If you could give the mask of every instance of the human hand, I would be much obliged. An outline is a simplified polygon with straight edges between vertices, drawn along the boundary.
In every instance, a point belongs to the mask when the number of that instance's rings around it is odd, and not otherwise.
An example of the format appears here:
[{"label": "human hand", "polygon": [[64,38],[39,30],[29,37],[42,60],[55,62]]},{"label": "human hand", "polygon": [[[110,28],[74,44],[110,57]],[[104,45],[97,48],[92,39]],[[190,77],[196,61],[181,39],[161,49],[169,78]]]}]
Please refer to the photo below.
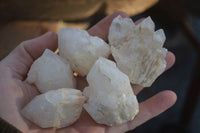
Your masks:
[{"label": "human hand", "polygon": [[[82,132],[92,133],[95,132],[108,133],[115,132],[124,132],[135,128],[150,119],[158,115],[163,112],[169,108],[175,103],[176,99],[176,94],[171,91],[164,91],[159,93],[143,102],[139,106],[139,113],[134,120],[117,126],[111,127],[99,124],[96,123],[88,114],[84,109],[79,120],[71,126],[57,130],[56,131],[51,128],[43,129],[32,123],[23,117],[20,113],[21,109],[32,99],[39,94],[36,87],[27,83],[25,79],[28,72],[34,60],[35,60],[42,55],[43,51],[47,48],[53,51],[55,51],[58,45],[57,42],[57,36],[54,32],[49,32],[37,38],[23,42],[16,48],[4,59],[0,63],[0,101],[0,117],[4,119],[10,123],[23,132],[27,133],[42,132],[52,133],[55,132],[62,133],[67,132],[71,132],[75,133]],[[128,17],[128,15],[122,12],[118,12],[106,17],[90,29],[88,31],[91,35],[98,36],[107,41],[108,32],[110,24],[115,17],[119,15],[123,17]],[[168,70],[174,63],[175,59],[174,55],[169,51],[166,57],[167,65]],[[77,77],[77,88],[82,90],[87,83],[84,77]],[[143,88],[137,85],[133,85],[133,90],[135,94],[138,94]]]}]

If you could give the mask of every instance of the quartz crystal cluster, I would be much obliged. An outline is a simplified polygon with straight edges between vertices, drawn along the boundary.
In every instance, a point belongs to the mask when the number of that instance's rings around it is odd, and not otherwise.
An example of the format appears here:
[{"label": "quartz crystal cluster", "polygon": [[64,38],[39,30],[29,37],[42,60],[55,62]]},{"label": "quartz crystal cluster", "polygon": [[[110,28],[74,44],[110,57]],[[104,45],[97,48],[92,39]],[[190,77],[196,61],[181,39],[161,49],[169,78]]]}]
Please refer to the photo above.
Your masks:
[{"label": "quartz crystal cluster", "polygon": [[113,21],[110,27],[109,34],[109,42],[111,45],[111,52],[117,64],[117,67],[129,77],[131,83],[138,84],[144,87],[149,87],[155,80],[166,68],[166,64],[165,57],[168,49],[162,48],[166,38],[162,29],[155,31],[155,27],[154,23],[150,17],[148,17],[141,22],[140,24],[136,25],[133,23],[131,19],[127,18],[122,18],[121,16],[117,16]]},{"label": "quartz crystal cluster", "polygon": [[138,102],[132,90],[128,76],[123,73],[117,68],[115,63],[107,59],[103,58],[100,57],[95,63],[87,76],[87,79],[89,86],[85,88],[83,94],[87,97],[89,98],[86,104],[83,105],[86,110],[97,123],[111,126],[123,123],[132,120],[138,112]]},{"label": "quartz crystal cluster", "polygon": [[69,63],[64,59],[57,55],[53,52],[47,49],[46,49],[41,57],[38,58],[32,65],[29,71],[27,78],[28,83],[35,84],[38,89],[41,93],[44,93],[50,90],[52,90],[62,88],[74,88],[76,87],[76,83],[74,78],[73,76],[73,72],[71,68]]},{"label": "quartz crystal cluster", "polygon": [[[90,36],[87,31],[71,28],[64,28],[59,31],[58,38],[59,52],[60,56],[47,49],[32,65],[27,76],[27,82],[35,85],[42,94],[37,96],[21,110],[22,115],[34,123],[43,128],[50,128],[48,127],[60,128],[68,126],[74,123],[80,116],[83,107],[97,123],[112,126],[124,123],[134,119],[139,110],[137,99],[132,90],[130,82],[144,86],[150,86],[153,82],[164,70],[166,66],[165,58],[167,50],[162,47],[165,40],[165,36],[163,30],[154,31],[155,26],[150,17],[147,18],[137,25],[134,24],[131,19],[118,16],[113,21],[110,27],[109,34],[109,42],[111,46],[98,37]],[[73,71],[78,73],[81,76],[86,76],[88,84],[84,89],[83,93],[79,90],[76,89],[76,79],[73,75]],[[112,53],[116,63],[110,60],[106,59]]]},{"label": "quartz crystal cluster", "polygon": [[100,38],[98,37],[90,36],[87,31],[74,28],[63,28],[59,30],[58,36],[59,50],[60,56],[64,58],[68,61],[70,62],[71,66],[74,71],[79,73],[82,76],[86,76],[96,60],[100,57],[105,57],[107,58],[110,54],[110,48],[108,44]]},{"label": "quartz crystal cluster", "polygon": [[47,92],[43,94],[36,96],[28,105],[23,108],[22,113],[24,116],[36,124],[43,128],[53,127],[56,128],[60,128],[68,126],[75,122],[80,116],[85,99],[85,98],[80,90],[73,89],[69,88],[60,88],[62,89],[52,90]]}]

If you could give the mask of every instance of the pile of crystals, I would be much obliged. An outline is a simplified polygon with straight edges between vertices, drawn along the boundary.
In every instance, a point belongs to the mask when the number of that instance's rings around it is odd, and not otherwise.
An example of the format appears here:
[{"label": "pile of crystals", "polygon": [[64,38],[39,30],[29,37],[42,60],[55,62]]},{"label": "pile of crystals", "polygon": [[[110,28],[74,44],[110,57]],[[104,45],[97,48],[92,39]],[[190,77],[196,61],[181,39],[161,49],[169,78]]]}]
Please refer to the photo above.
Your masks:
[{"label": "pile of crystals", "polygon": [[[163,46],[165,40],[165,36],[162,29],[155,31],[155,26],[150,17],[146,18],[140,24],[135,25],[131,19],[118,16],[113,21],[110,27],[109,34],[109,45],[99,37],[89,35],[87,31],[74,28],[64,28],[60,29],[58,36],[59,51],[59,55],[58,55],[47,49],[45,51],[42,56],[37,59],[32,65],[27,77],[27,82],[35,85],[42,94],[37,96],[22,109],[22,115],[37,125],[43,128],[50,128],[48,127],[60,128],[68,126],[72,124],[78,120],[82,111],[83,107],[97,123],[112,126],[124,123],[133,120],[139,111],[138,101],[131,87],[131,83],[140,85],[144,87],[150,86],[155,80],[164,70],[166,66],[165,58],[167,51]],[[84,88],[84,91],[82,92],[76,88],[76,77],[74,77],[73,72],[77,73],[81,76],[86,76],[88,86]],[[111,53],[116,62],[107,59]]]}]

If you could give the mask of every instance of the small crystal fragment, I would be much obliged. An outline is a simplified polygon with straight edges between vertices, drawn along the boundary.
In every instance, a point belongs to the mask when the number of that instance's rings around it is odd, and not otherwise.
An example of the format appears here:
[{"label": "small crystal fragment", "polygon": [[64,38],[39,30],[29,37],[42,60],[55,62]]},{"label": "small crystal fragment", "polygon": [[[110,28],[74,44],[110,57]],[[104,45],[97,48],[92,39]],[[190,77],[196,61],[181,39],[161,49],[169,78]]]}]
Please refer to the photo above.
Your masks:
[{"label": "small crystal fragment", "polygon": [[84,103],[85,99],[85,98],[79,90],[67,88],[61,88],[63,89],[53,90],[49,91],[43,94],[37,96],[29,103],[25,106],[21,112],[24,117],[25,117],[37,125],[43,128],[50,128],[48,127],[60,128],[68,126],[72,124],[79,118],[82,111],[82,107]]},{"label": "small crystal fragment", "polygon": [[167,53],[167,49],[163,48],[163,45],[166,39],[164,33],[162,29],[155,31],[155,24],[149,16],[145,19],[138,25],[133,24],[132,20],[127,18],[122,18],[121,16],[117,16],[113,21],[110,27],[109,34],[109,42],[111,45],[111,52],[117,64],[118,68],[128,76],[131,82],[131,83],[138,84],[144,87],[148,87],[152,85],[156,78],[164,71],[166,67],[166,63],[165,58]]},{"label": "small crystal fragment", "polygon": [[110,54],[110,46],[100,38],[98,37],[90,36],[87,31],[74,28],[61,28],[58,34],[58,43],[59,47],[60,55],[68,61],[70,62],[71,66],[74,71],[79,73],[82,77],[83,76],[87,75],[89,71],[94,63],[99,57],[103,57],[107,58]]},{"label": "small crystal fragment", "polygon": [[74,79],[72,70],[69,63],[64,59],[57,55],[51,51],[47,49],[46,49],[41,57],[38,58],[32,65],[29,71],[27,79],[28,83],[33,84],[35,84],[39,91],[43,93],[44,93],[50,90],[62,88],[75,88],[76,84],[75,79]]},{"label": "small crystal fragment", "polygon": [[87,76],[87,80],[89,84],[89,86],[85,88],[83,94],[88,98],[87,103],[84,104],[84,107],[86,110],[90,115],[97,123],[112,126],[126,122],[134,119],[135,115],[137,114],[139,110],[138,106],[138,102],[132,90],[128,76],[123,73],[117,68],[115,63],[102,57],[100,57],[95,63]]}]

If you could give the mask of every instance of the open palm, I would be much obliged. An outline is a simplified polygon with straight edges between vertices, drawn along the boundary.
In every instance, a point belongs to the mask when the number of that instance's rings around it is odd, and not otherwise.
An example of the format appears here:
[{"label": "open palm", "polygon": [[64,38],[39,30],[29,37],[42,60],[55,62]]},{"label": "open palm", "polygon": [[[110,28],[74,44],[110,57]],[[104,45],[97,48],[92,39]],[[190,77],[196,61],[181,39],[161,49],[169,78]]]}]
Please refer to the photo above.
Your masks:
[{"label": "open palm", "polygon": [[[140,111],[133,121],[128,122],[124,124],[112,127],[107,126],[98,124],[97,125],[84,109],[79,120],[71,126],[57,130],[50,129],[43,129],[39,127],[27,120],[20,114],[20,110],[32,99],[39,94],[35,86],[28,84],[25,79],[28,71],[34,60],[41,56],[43,52],[46,48],[51,49],[52,51],[56,50],[57,46],[57,36],[54,32],[49,32],[41,36],[34,39],[22,42],[19,46],[12,51],[7,57],[0,62],[0,101],[0,117],[4,119],[16,127],[23,132],[27,133],[38,132],[45,132],[49,133],[53,132],[57,132],[61,133],[70,132],[76,133],[81,132],[93,133],[94,132],[102,133],[107,132],[124,132],[133,129],[148,120],[158,115],[170,107],[175,103],[176,99],[176,95],[171,91],[164,91],[159,93],[147,100],[141,103],[139,107]],[[98,36],[107,41],[108,31],[110,24],[115,17],[119,15],[123,17],[128,17],[127,13],[118,12],[106,17],[97,24],[87,31],[92,35]],[[174,63],[175,59],[174,55],[172,53],[168,52],[166,59],[167,63],[167,69],[171,67]],[[77,88],[82,89],[87,83],[83,77],[77,77]],[[133,84],[133,90],[137,95],[142,89],[142,87]]]}]

